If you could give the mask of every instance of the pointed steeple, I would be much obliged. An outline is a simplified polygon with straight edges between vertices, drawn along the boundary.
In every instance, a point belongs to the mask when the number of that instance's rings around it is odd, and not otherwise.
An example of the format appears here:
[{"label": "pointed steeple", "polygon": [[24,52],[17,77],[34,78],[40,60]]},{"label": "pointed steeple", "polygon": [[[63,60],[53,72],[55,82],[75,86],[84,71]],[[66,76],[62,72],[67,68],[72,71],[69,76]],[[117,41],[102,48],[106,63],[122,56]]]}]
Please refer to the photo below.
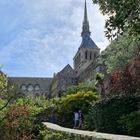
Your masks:
[{"label": "pointed steeple", "polygon": [[82,30],[81,36],[83,36],[84,33],[86,33],[90,35],[89,23],[87,13],[87,9],[86,0],[85,1],[85,5],[84,14],[84,18]]},{"label": "pointed steeple", "polygon": [[86,0],[85,0],[85,4],[84,15],[84,22],[88,22],[87,13],[87,11]]}]

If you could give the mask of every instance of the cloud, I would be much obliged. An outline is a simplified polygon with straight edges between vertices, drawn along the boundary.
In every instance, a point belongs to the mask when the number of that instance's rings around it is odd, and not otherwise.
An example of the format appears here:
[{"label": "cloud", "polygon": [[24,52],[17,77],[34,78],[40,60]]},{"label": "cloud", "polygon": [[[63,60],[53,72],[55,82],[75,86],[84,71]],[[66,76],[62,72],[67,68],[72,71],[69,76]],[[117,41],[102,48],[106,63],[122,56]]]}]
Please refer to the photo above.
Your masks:
[{"label": "cloud", "polygon": [[[8,18],[13,19],[12,24],[6,24],[4,27],[0,22],[0,29],[7,30],[2,38],[7,43],[1,43],[0,50],[0,63],[4,65],[3,70],[11,76],[52,76],[54,72],[58,72],[68,63],[72,65],[74,56],[80,44],[81,40],[80,36],[83,18],[83,13],[84,1],[78,0],[59,0],[61,1],[53,0],[49,1],[43,0],[37,1],[39,0],[14,0],[11,6],[10,0],[5,0],[6,2],[2,4],[5,8],[5,15],[8,14]],[[104,36],[104,24],[105,18],[100,13],[97,6],[91,4],[93,3],[88,2],[88,9],[89,21],[91,26],[92,36],[93,39],[99,47],[103,50],[108,43]],[[15,9],[14,15],[9,13],[9,9]],[[10,36],[11,34],[12,38],[6,38],[6,36]],[[5,22],[8,20],[6,17]],[[18,9],[17,5],[20,7]]]}]

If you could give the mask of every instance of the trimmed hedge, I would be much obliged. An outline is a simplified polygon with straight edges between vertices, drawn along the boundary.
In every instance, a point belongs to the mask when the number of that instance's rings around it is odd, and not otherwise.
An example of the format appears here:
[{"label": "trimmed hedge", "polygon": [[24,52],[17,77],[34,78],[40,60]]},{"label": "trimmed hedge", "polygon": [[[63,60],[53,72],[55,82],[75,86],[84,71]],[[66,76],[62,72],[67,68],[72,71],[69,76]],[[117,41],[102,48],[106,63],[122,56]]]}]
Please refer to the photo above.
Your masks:
[{"label": "trimmed hedge", "polygon": [[140,96],[140,95],[134,96],[129,96],[124,95],[120,96],[113,97],[110,99],[104,99],[98,102],[93,106],[91,110],[93,117],[94,122],[93,122],[97,131],[109,133],[126,134],[128,133],[124,131],[123,125],[120,125],[119,121],[121,118],[121,117],[131,113],[132,112],[137,111],[139,110]]}]

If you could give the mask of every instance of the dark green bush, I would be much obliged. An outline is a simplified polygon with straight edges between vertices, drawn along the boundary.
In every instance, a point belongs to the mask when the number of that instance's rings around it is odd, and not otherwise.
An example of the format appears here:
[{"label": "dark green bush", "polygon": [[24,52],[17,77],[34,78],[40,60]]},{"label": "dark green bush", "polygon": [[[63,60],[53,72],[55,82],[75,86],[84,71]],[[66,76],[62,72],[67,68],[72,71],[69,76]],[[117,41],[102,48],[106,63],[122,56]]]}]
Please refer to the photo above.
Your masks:
[{"label": "dark green bush", "polygon": [[125,115],[130,114],[132,112],[139,110],[138,105],[140,101],[140,95],[134,96],[129,96],[124,95],[120,96],[113,97],[110,99],[104,99],[98,102],[92,107],[91,111],[92,115],[91,116],[93,120],[93,123],[95,123],[95,127],[97,131],[111,133],[124,134],[123,128],[118,121],[119,121],[122,116]]},{"label": "dark green bush", "polygon": [[91,108],[87,114],[86,114],[84,119],[83,128],[87,130],[94,130],[95,128],[94,118],[92,117],[93,113],[92,109]]},{"label": "dark green bush", "polygon": [[121,117],[121,119],[119,121],[120,125],[123,126],[123,131],[128,134],[136,136],[140,136],[140,112],[133,112],[129,114]]}]

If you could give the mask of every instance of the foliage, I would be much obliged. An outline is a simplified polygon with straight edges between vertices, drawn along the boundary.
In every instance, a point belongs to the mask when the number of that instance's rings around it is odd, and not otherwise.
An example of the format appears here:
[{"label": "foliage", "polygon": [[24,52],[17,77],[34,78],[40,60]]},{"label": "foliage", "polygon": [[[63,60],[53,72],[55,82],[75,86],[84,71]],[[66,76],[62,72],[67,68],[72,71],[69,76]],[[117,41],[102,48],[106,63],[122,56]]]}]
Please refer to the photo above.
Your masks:
[{"label": "foliage", "polygon": [[90,103],[95,101],[99,98],[98,97],[95,92],[88,91],[90,92],[79,92],[76,94],[67,95],[67,96],[60,99],[58,105],[57,103],[58,109],[57,107],[59,116],[58,117],[58,121],[61,123],[59,124],[63,126],[65,125],[69,127],[73,127],[73,116],[75,111],[81,110],[84,113],[82,114],[87,114],[89,106],[90,106]]},{"label": "foliage", "polygon": [[96,90],[94,86],[92,85],[78,84],[80,85],[72,86],[68,87],[64,93],[63,94],[63,95],[74,94],[78,92],[86,92],[90,91],[95,92]]},{"label": "foliage", "polygon": [[84,129],[93,131],[94,129],[95,131],[95,125],[93,115],[93,110],[91,108],[87,111],[89,112],[85,115],[83,125]]},{"label": "foliage", "polygon": [[139,88],[140,82],[140,60],[138,59],[136,59],[134,60],[125,67],[124,71],[122,71],[118,68],[112,72],[111,77],[111,83],[110,88],[112,93],[115,94],[121,94],[123,93],[128,94],[132,94],[130,95],[137,93],[139,90],[140,92],[140,86]]},{"label": "foliage", "polygon": [[73,120],[74,112],[80,110],[82,111],[84,115],[87,114],[90,104],[95,101],[98,100],[98,96],[95,92],[89,91],[87,92],[79,92],[75,94],[72,94],[66,95],[60,98],[56,98],[48,100],[48,104],[47,109],[40,114],[41,117],[39,118],[43,118],[45,119],[41,121],[58,122],[56,123],[62,126],[69,127],[73,127]]},{"label": "foliage", "polygon": [[26,97],[18,99],[15,102],[6,107],[6,111],[3,113],[4,117],[4,118],[0,125],[0,131],[1,139],[4,140],[8,139],[13,140],[17,139],[26,140],[26,139],[29,140],[35,139],[37,135],[38,134],[34,132],[37,130],[37,126],[40,124],[36,124],[36,120],[37,120],[36,116],[40,111],[44,110],[46,106],[45,101],[45,100],[38,98],[33,98],[29,97],[25,98]]},{"label": "foliage", "polygon": [[104,77],[105,76],[101,73],[97,73],[96,76],[96,80],[98,81],[103,79]]},{"label": "foliage", "polygon": [[66,136],[66,135],[63,134],[59,132],[56,132],[50,131],[46,129],[45,129],[41,131],[40,130],[40,134],[39,139],[42,140],[68,140]]},{"label": "foliage", "polygon": [[124,69],[124,66],[133,58],[139,55],[140,49],[140,47],[134,43],[133,44],[127,32],[122,36],[117,37],[114,41],[111,42],[111,43],[105,50],[101,52],[101,56],[99,58],[98,62],[102,64],[103,62],[107,66],[108,72],[114,71],[113,70],[117,67],[121,68],[119,69]]},{"label": "foliage", "polygon": [[93,140],[93,137],[84,135],[69,133],[65,132],[61,132],[50,130],[44,129],[46,130],[41,131],[41,135],[40,140]]},{"label": "foliage", "polygon": [[130,38],[136,36],[139,38],[140,38],[140,4],[140,0],[105,0],[93,0],[94,3],[98,3],[103,14],[104,14],[108,15],[108,19],[106,20],[106,24],[105,26],[107,30],[106,32],[106,36],[109,38],[111,38],[117,36],[118,34],[122,34],[125,30],[128,30],[130,35],[131,35]]},{"label": "foliage", "polygon": [[123,131],[128,134],[136,136],[140,136],[140,112],[133,112],[127,115],[122,116],[120,120],[119,121],[120,125],[123,126]]},{"label": "foliage", "polygon": [[99,101],[91,108],[90,113],[92,114],[91,116],[93,120],[94,121],[90,123],[96,124],[95,125],[95,127],[97,131],[102,132],[110,133],[121,134],[126,134],[123,130],[124,125],[120,125],[120,123],[118,122],[123,115],[126,115],[132,113],[130,112],[138,111],[139,109],[139,107],[140,95],[134,96],[120,95],[122,96],[116,96],[109,99],[103,99]]}]

